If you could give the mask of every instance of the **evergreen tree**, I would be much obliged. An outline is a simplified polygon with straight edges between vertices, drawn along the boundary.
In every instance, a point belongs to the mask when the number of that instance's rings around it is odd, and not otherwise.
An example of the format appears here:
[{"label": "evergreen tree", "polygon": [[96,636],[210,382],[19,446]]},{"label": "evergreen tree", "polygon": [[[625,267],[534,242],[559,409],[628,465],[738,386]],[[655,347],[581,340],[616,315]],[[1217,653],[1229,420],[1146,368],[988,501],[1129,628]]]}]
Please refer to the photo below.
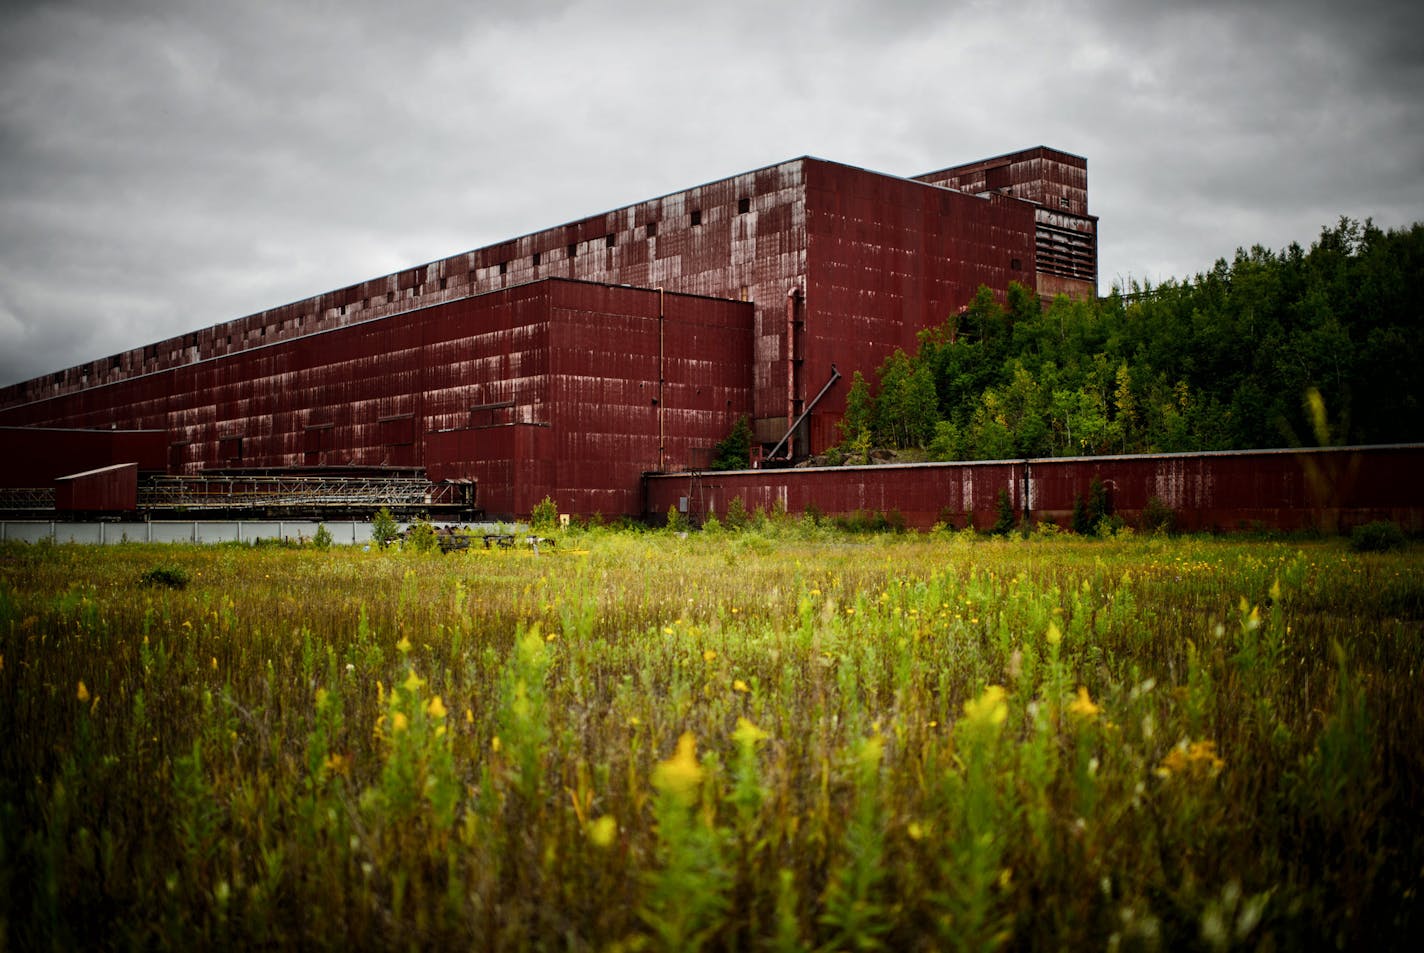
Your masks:
[{"label": "evergreen tree", "polygon": [[744,415],[739,418],[728,436],[714,446],[712,470],[727,470],[746,469],[750,464],[750,450],[753,436],[748,418]]}]

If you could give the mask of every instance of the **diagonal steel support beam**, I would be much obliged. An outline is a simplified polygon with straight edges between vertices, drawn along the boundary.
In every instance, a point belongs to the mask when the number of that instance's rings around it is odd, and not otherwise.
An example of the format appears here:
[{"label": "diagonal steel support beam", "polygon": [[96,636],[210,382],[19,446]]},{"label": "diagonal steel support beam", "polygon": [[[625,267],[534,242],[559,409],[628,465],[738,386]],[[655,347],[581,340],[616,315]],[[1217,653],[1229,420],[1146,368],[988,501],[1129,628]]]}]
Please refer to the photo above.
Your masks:
[{"label": "diagonal steel support beam", "polygon": [[[788,442],[793,433],[809,416],[815,407],[842,376],[832,362],[830,378],[815,397],[791,426],[786,433],[770,452],[766,456],[767,461],[775,459],[776,455]],[[791,457],[788,449],[788,459]]]}]

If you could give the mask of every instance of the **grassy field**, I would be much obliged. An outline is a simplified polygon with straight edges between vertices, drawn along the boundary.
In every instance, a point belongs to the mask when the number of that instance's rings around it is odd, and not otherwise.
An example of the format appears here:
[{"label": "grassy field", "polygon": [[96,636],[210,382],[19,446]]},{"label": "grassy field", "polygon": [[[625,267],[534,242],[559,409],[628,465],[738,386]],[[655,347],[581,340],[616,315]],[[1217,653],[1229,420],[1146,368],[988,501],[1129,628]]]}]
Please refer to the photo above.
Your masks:
[{"label": "grassy field", "polygon": [[838,536],[792,524],[736,534],[594,533],[567,535],[555,551],[430,554],[332,549],[10,546],[0,553],[0,949],[291,947],[627,950],[1397,947],[1424,928],[1419,892],[1424,876],[1424,554],[1356,555],[1339,541],[972,539],[961,534]]}]

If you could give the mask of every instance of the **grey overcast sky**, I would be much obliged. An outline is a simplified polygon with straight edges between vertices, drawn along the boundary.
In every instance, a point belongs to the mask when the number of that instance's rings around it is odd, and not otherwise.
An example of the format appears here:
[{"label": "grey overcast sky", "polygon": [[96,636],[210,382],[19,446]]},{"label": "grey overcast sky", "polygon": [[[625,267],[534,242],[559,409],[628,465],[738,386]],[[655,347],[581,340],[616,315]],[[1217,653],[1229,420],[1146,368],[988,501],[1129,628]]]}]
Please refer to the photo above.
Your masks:
[{"label": "grey overcast sky", "polygon": [[1043,143],[1088,157],[1090,210],[1100,216],[1100,290],[1127,279],[1190,277],[1241,246],[1309,244],[1342,215],[1400,228],[1424,217],[1424,4],[1301,0],[1106,0],[717,2],[352,0],[51,0],[7,3],[0,35],[0,384],[6,384],[458,252],[806,153],[895,175],[911,175]]}]

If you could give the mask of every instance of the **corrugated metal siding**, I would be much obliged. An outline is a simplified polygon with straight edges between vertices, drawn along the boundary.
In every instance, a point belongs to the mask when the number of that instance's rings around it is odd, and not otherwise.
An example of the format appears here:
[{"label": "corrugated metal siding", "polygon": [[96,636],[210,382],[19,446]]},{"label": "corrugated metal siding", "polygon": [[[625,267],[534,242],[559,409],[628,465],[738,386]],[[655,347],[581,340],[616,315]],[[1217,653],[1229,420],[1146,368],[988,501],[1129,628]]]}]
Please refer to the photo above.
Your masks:
[{"label": "corrugated metal siding", "polygon": [[863,510],[898,511],[910,527],[926,528],[945,518],[962,527],[966,511],[978,528],[988,527],[996,520],[998,490],[1006,489],[1017,512],[1024,511],[1025,489],[1032,520],[1070,524],[1075,498],[1087,498],[1093,478],[1105,484],[1113,512],[1132,523],[1154,496],[1175,512],[1177,527],[1186,531],[1281,530],[1320,529],[1333,532],[1378,519],[1393,520],[1410,532],[1424,531],[1424,503],[1416,489],[1424,479],[1424,445],[1058,459],[669,475],[648,477],[646,515],[655,519],[686,497],[695,516],[709,510],[721,515],[732,498],[740,495],[747,507],[771,510],[778,500],[794,515],[812,506],[829,515]]},{"label": "corrugated metal siding", "polygon": [[137,509],[138,465],[133,463],[125,463],[61,477],[54,481],[55,497],[55,509],[60,512],[107,512],[130,511]]},{"label": "corrugated metal siding", "polygon": [[759,508],[769,513],[779,505],[794,516],[812,506],[826,514],[897,511],[910,527],[926,528],[945,518],[962,527],[969,513],[981,527],[990,524],[999,489],[1015,490],[1022,472],[1016,463],[990,463],[972,465],[843,467],[695,473],[648,477],[647,516],[657,518],[686,498],[688,512],[699,519],[709,514],[724,516],[732,499],[739,496],[749,512]]},{"label": "corrugated metal siding", "polygon": [[134,463],[143,471],[164,471],[166,464],[167,434],[160,430],[110,430],[83,430],[16,427],[0,427],[0,487],[48,487],[57,477],[121,463]]},{"label": "corrugated metal siding", "polygon": [[1037,291],[1043,298],[1061,294],[1082,297],[1097,294],[1097,219],[1088,212],[1087,161],[1081,157],[1042,146],[918,176],[918,180],[973,194],[996,192],[1036,203]]},{"label": "corrugated metal siding", "polygon": [[[795,159],[467,252],[142,347],[41,378],[0,389],[0,408],[60,396],[80,389],[152,373],[430,305],[556,277],[762,302],[779,316],[786,290],[804,284],[805,258],[803,159]],[[774,349],[779,336],[763,346]]]},{"label": "corrugated metal siding", "polygon": [[[872,369],[894,346],[913,347],[913,331],[938,322],[968,301],[980,282],[1002,289],[1014,277],[1032,281],[1035,251],[1023,241],[1035,231],[1016,202],[1002,197],[989,201],[822,160],[797,159],[649,200],[358,284],[140,348],[0,391],[0,406],[45,399],[108,382],[192,366],[195,361],[240,352],[433,304],[512,287],[553,276],[752,301],[756,306],[752,358],[758,431],[767,441],[779,438],[797,401],[807,401],[827,378],[832,361]],[[1086,210],[1086,162],[1042,147],[1011,157],[1015,187],[1027,197],[1044,200],[1054,188]],[[839,439],[834,426],[845,387],[811,422],[811,450],[820,450]],[[329,441],[311,437],[317,455],[333,455],[348,447],[349,426],[333,426]],[[803,292],[800,332],[788,341],[785,303],[791,290]],[[971,173],[948,171],[921,178],[975,185]],[[417,378],[421,370],[396,357],[391,372]],[[361,405],[353,413],[362,420],[414,410],[373,411]],[[338,380],[323,385],[335,404],[348,404]],[[815,216],[815,272],[812,276],[808,213]],[[381,458],[405,462],[411,453],[396,446]],[[230,381],[223,399],[241,401]],[[362,447],[377,439],[357,432]],[[1074,288],[1071,274],[1055,287]],[[257,435],[244,435],[244,454]],[[276,432],[293,432],[278,420]]]},{"label": "corrugated metal siding", "polygon": [[1029,281],[1034,269],[1033,205],[999,195],[985,199],[816,161],[809,166],[807,180],[808,255],[810,266],[797,378],[795,399],[804,403],[815,397],[835,362],[845,379],[817,408],[811,422],[811,452],[819,452],[839,441],[838,425],[853,371],[860,370],[867,378],[897,347],[913,353],[919,330],[938,325],[971,300],[980,284],[1004,290],[1012,279]]},{"label": "corrugated metal siding", "polygon": [[[558,470],[556,503],[566,512],[636,514],[640,510],[641,473],[704,464],[711,446],[726,436],[740,415],[751,415],[752,304],[708,298],[667,295],[583,284],[562,293],[552,320],[551,345],[554,455]],[[660,303],[666,315],[660,329],[657,315]]]}]

